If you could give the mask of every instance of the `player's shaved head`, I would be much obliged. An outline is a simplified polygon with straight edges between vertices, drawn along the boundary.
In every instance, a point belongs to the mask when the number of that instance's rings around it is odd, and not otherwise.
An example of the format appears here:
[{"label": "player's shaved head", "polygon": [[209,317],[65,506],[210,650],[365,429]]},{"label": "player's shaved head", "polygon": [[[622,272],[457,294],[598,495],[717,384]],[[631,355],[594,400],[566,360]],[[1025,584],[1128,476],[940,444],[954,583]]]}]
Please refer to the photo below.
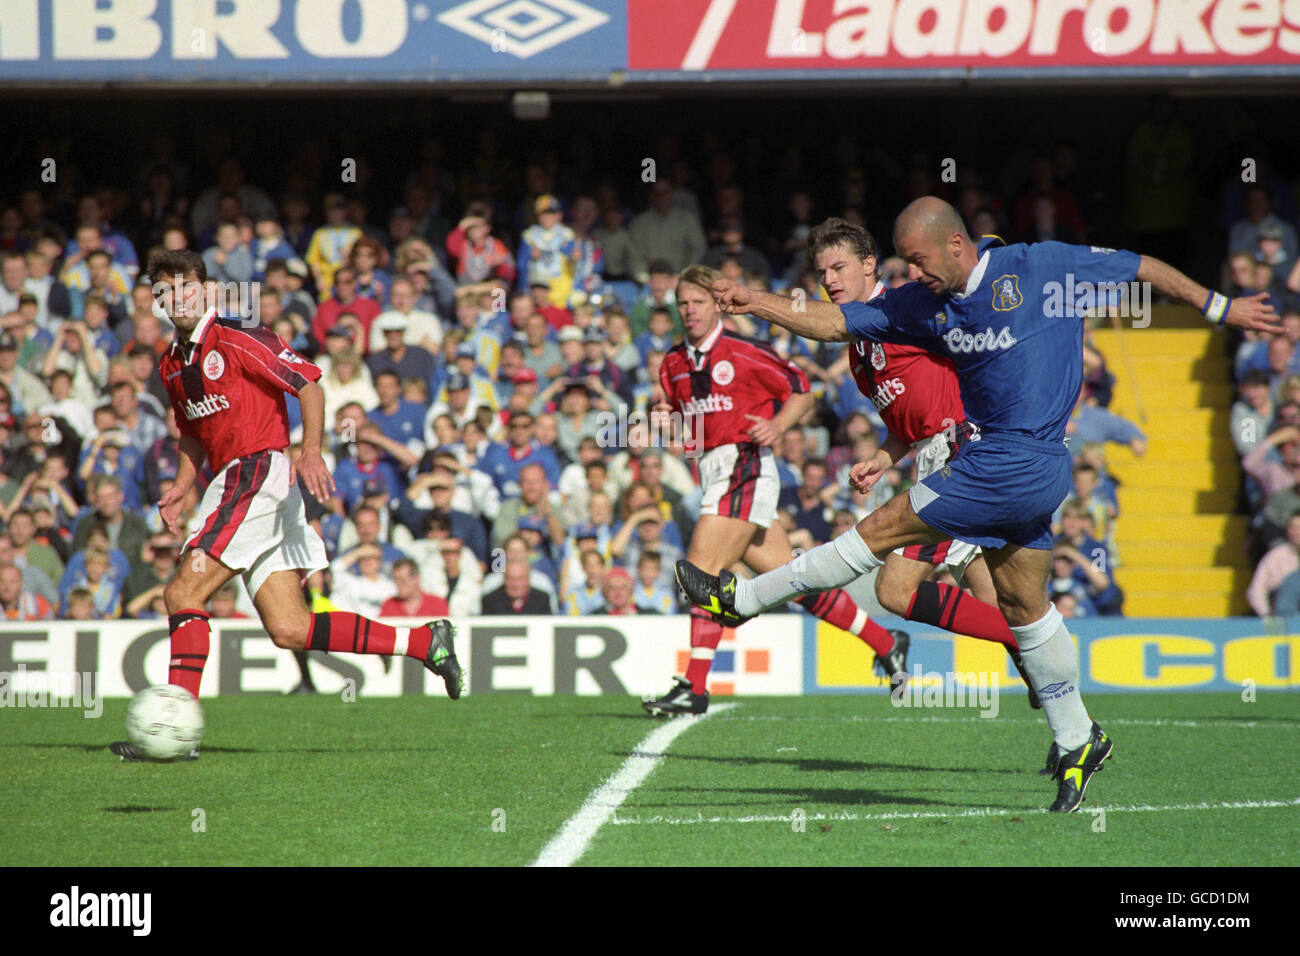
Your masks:
[{"label": "player's shaved head", "polygon": [[909,264],[909,272],[918,275],[920,281],[937,294],[957,292],[963,289],[970,274],[978,261],[977,247],[968,234],[960,216],[954,207],[937,197],[927,196],[913,201],[897,217],[894,229],[894,241],[897,252]]},{"label": "player's shaved head", "polygon": [[964,223],[956,209],[946,201],[933,196],[925,196],[912,201],[897,217],[894,228],[895,242],[902,236],[918,234],[932,241],[941,243],[946,242],[953,234],[959,234],[969,242],[970,238],[966,231]]}]

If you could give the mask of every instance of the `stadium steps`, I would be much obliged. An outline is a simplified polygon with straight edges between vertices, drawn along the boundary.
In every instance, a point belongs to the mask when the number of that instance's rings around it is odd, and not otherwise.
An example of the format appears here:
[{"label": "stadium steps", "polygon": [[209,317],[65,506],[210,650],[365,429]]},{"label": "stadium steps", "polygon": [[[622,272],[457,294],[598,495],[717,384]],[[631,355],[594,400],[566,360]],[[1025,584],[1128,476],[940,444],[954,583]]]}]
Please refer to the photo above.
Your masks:
[{"label": "stadium steps", "polygon": [[[1235,513],[1240,493],[1240,469],[1229,435],[1229,410],[1234,394],[1231,364],[1222,339],[1192,308],[1156,307],[1150,329],[1099,329],[1091,335],[1117,379],[1111,410],[1139,424],[1148,438],[1148,453],[1140,460],[1125,448],[1107,447],[1108,467],[1121,482],[1115,541],[1120,564],[1114,576],[1125,592],[1125,614],[1134,617],[1218,617],[1249,612],[1243,595],[1251,574],[1245,555],[1246,518]],[[1139,396],[1145,420],[1139,416]]]}]

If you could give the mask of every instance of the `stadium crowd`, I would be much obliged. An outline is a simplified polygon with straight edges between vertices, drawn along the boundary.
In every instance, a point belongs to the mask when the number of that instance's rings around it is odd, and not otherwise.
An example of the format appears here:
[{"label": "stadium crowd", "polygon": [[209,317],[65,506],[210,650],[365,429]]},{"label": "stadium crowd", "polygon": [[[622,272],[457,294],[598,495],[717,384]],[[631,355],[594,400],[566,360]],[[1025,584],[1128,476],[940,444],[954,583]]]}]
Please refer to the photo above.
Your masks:
[{"label": "stadium crowd", "polygon": [[[697,261],[759,288],[822,295],[803,251],[809,228],[830,214],[873,227],[865,169],[849,164],[832,202],[791,186],[777,216],[766,203],[757,229],[731,153],[716,149],[701,172],[680,158],[658,180],[619,190],[607,180],[576,187],[546,158],[511,172],[498,154],[471,151],[454,172],[436,141],[426,141],[392,208],[371,208],[369,163],[358,159],[356,182],[332,192],[287,167],[276,200],[231,153],[214,164],[203,183],[162,136],[134,184],[22,189],[0,204],[0,604],[9,619],[165,617],[160,593],[184,542],[161,525],[156,503],[176,473],[178,429],[155,368],[172,337],[140,266],[155,248],[201,251],[224,314],[268,327],[323,370],[327,435],[338,495],[322,505],[305,495],[332,562],[307,583],[315,605],[375,615],[673,613],[679,609],[672,569],[690,537],[700,497],[689,448],[653,437],[645,424],[665,352],[681,337],[673,290],[680,270]],[[806,371],[818,399],[811,419],[780,437],[781,516],[797,548],[826,542],[913,482],[908,458],[865,496],[849,490],[848,469],[875,451],[886,436],[873,406],[854,386],[843,346],[809,342],[740,315],[726,325],[763,341]],[[1084,339],[1085,381],[1069,428],[1075,492],[1061,507],[1050,591],[1065,616],[1122,613],[1123,596],[1112,577],[1119,490],[1105,463],[1107,442],[1144,452],[1145,435],[1107,409],[1114,381],[1100,352]],[[1300,373],[1300,313],[1291,310],[1281,340],[1244,342],[1239,358],[1242,398],[1233,412],[1234,432],[1265,527],[1279,544],[1263,561],[1264,583],[1299,600]],[[975,235],[994,233],[1015,241],[1088,241],[1096,201],[1067,145],[1034,156],[1014,189],[1000,189],[967,171],[960,189],[919,169],[895,173],[907,196],[932,193],[952,198]],[[1233,276],[1242,287],[1276,289],[1284,302],[1300,285],[1294,229],[1268,212],[1266,188],[1245,193],[1249,214],[1231,234],[1252,256],[1233,256]],[[241,585],[231,583],[213,599],[213,614],[236,617],[251,610]],[[890,288],[909,281],[905,262],[887,257],[879,272]],[[787,182],[800,182],[799,157],[788,156]],[[1244,422],[1255,422],[1257,440],[1245,442]]]},{"label": "stadium crowd", "polygon": [[1255,567],[1246,595],[1252,612],[1260,616],[1300,614],[1300,420],[1300,253],[1295,226],[1297,215],[1290,191],[1279,184],[1259,181],[1244,188],[1245,214],[1230,227],[1225,284],[1239,294],[1266,293],[1285,330],[1282,334],[1243,333],[1235,352],[1234,369],[1237,396],[1230,413],[1231,438],[1241,461],[1246,506],[1250,517],[1250,545]]}]

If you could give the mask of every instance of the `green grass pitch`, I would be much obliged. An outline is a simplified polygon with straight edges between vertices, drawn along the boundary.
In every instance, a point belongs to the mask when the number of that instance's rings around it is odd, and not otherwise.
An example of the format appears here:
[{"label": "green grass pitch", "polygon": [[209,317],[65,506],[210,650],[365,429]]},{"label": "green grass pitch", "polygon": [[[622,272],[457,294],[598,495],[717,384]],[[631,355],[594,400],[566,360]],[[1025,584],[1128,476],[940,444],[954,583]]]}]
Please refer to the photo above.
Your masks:
[{"label": "green grass pitch", "polygon": [[[1050,740],[1044,722],[1020,697],[1007,697],[994,720],[968,710],[895,710],[886,697],[749,698],[692,725],[673,741],[663,759],[594,836],[578,863],[596,865],[1294,865],[1300,861],[1299,695],[1266,693],[1250,704],[1234,695],[1090,695],[1089,707],[1115,740],[1114,757],[1091,784],[1083,812],[1067,817],[1043,813],[1055,786],[1039,773]],[[227,696],[204,701],[208,728],[200,761],[166,765],[121,763],[103,748],[122,735],[126,700],[108,701],[100,720],[69,709],[0,709],[0,861],[10,865],[523,865],[532,862],[594,790],[615,773],[656,725],[631,698],[536,698],[502,695],[460,700]]]}]

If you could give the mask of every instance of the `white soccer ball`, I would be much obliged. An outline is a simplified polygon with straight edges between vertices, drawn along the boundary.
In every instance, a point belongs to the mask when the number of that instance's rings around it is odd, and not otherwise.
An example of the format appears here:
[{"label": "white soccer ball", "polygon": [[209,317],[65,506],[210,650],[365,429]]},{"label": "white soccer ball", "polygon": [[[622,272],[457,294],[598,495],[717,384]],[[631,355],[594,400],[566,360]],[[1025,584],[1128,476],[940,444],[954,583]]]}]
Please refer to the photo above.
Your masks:
[{"label": "white soccer ball", "polygon": [[204,730],[204,719],[202,709],[197,699],[184,688],[169,684],[150,687],[138,693],[129,704],[127,714],[127,730],[130,741],[144,755],[157,760],[168,760],[187,755],[200,744]]}]

